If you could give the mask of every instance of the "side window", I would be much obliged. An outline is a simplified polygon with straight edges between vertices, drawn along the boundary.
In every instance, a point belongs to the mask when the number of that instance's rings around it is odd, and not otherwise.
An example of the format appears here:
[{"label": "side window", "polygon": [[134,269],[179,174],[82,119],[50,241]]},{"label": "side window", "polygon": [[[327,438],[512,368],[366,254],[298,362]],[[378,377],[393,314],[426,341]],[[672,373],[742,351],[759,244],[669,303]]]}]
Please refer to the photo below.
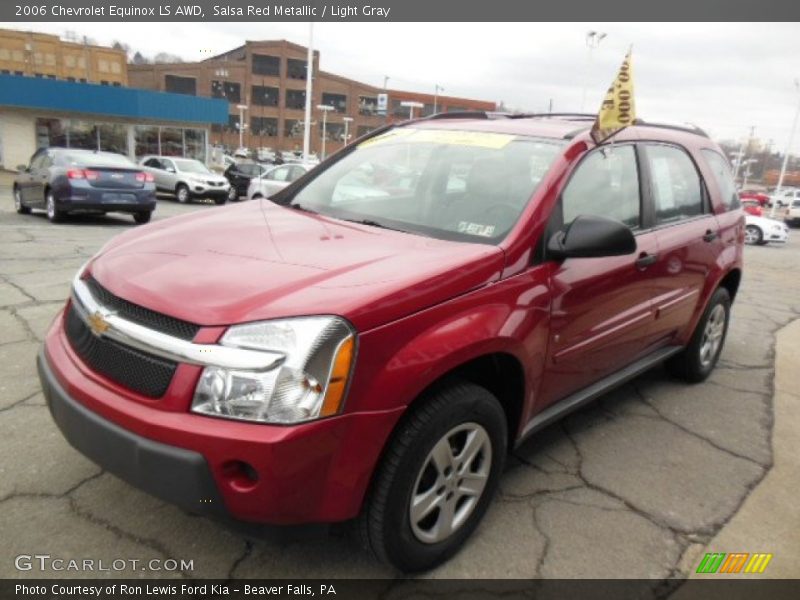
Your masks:
[{"label": "side window", "polygon": [[294,181],[298,179],[304,175],[306,171],[301,167],[294,166],[292,169],[290,180],[290,181]]},{"label": "side window", "polygon": [[161,162],[161,168],[165,170],[167,170],[171,172],[177,172],[174,164],[171,160],[162,159]]},{"label": "side window", "polygon": [[580,164],[562,194],[563,220],[564,225],[570,224],[578,215],[606,216],[621,221],[633,229],[640,227],[640,186],[635,151],[632,145],[613,146],[606,146],[594,151]]},{"label": "side window", "polygon": [[658,224],[674,222],[703,214],[703,196],[700,178],[692,161],[685,151],[673,146],[651,144],[645,148],[650,171],[652,192],[654,203],[655,219]]},{"label": "side window", "polygon": [[726,158],[725,158],[717,152],[709,149],[702,149],[702,154],[711,170],[721,194],[721,200],[726,210],[732,210],[740,208],[741,204],[736,188],[730,165]]},{"label": "side window", "polygon": [[279,181],[287,181],[290,171],[290,166],[285,166],[274,169],[269,175],[268,179]]},{"label": "side window", "polygon": [[147,160],[144,164],[148,167],[159,169],[163,168],[159,160],[155,158],[152,158]]},{"label": "side window", "polygon": [[31,170],[42,168],[43,163],[45,155],[44,153],[40,153],[33,156],[31,160],[30,167]]},{"label": "side window", "polygon": [[51,155],[47,154],[43,154],[42,157],[42,161],[40,167],[40,168],[44,169],[49,168],[53,166],[53,159]]}]

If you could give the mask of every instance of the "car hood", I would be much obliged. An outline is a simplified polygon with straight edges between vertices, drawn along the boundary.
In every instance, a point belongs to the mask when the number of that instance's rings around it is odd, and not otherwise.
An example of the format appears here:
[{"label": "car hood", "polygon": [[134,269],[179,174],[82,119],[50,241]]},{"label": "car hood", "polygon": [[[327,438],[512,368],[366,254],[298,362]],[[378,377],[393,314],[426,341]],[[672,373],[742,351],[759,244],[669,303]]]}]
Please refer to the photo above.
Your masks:
[{"label": "car hood", "polygon": [[98,282],[114,294],[136,304],[204,326],[217,326],[263,319],[315,314],[338,314],[348,319],[362,332],[483,286],[499,277],[505,259],[502,250],[495,246],[444,241],[345,222],[284,208],[264,199],[177,217],[131,231],[115,238],[90,265],[91,273]]}]

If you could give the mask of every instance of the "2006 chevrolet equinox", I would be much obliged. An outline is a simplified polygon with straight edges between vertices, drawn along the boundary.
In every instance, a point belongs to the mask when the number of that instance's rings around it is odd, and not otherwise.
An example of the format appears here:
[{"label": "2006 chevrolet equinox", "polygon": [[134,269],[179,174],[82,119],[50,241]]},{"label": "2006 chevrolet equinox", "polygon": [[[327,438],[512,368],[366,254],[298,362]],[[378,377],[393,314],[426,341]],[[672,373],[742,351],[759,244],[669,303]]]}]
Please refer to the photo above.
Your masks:
[{"label": "2006 chevrolet equinox", "polygon": [[598,147],[589,135],[590,119],[577,115],[514,115],[447,114],[386,127],[350,145],[272,198],[168,219],[115,237],[76,276],[69,301],[50,329],[39,359],[39,372],[52,415],[69,442],[108,471],[161,498],[200,513],[273,524],[352,522],[367,549],[405,572],[430,568],[453,555],[479,523],[497,486],[508,450],[546,425],[664,360],[672,373],[690,382],[704,381],[718,360],[741,275],[744,221],[727,160],[701,130],[637,122]]}]

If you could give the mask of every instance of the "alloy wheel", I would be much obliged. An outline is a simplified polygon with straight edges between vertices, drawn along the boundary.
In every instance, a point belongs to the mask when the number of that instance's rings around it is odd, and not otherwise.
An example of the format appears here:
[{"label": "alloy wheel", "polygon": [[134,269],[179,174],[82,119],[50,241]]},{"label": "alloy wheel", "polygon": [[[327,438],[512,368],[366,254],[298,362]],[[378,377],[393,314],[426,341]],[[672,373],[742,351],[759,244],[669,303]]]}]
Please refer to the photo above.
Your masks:
[{"label": "alloy wheel", "polygon": [[712,310],[708,317],[705,326],[702,340],[700,346],[700,363],[704,368],[709,366],[714,359],[721,345],[723,336],[725,331],[726,318],[727,314],[724,306],[718,303]]},{"label": "alloy wheel", "polygon": [[15,209],[17,212],[21,212],[22,208],[21,194],[20,193],[19,189],[18,188],[14,190],[14,201]]},{"label": "alloy wheel", "polygon": [[432,544],[442,542],[463,525],[477,505],[486,487],[492,464],[492,445],[487,431],[478,423],[466,423],[457,426],[444,435],[435,445],[425,460],[415,482],[409,506],[409,513],[411,528],[416,538],[423,543]]},{"label": "alloy wheel", "polygon": [[56,215],[56,211],[54,197],[52,193],[48,193],[46,201],[46,209],[47,215],[50,220],[54,219]]}]

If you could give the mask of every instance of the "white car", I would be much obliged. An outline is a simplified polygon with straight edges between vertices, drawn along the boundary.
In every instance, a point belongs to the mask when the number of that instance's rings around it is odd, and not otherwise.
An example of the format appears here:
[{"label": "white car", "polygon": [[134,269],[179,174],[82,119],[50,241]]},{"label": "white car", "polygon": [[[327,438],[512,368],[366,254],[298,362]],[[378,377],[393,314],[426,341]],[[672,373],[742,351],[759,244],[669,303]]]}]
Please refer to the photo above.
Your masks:
[{"label": "white car", "polygon": [[262,176],[251,179],[247,193],[248,200],[263,198],[268,198],[291,183],[307,173],[314,166],[301,163],[289,163],[282,165],[276,166],[265,172]]},{"label": "white car", "polygon": [[796,199],[785,209],[784,214],[784,221],[788,224],[794,226],[800,225],[800,199]]},{"label": "white car", "polygon": [[770,242],[781,243],[787,243],[789,235],[789,230],[787,225],[777,220],[746,214],[745,243],[751,245],[765,245]]},{"label": "white car", "polygon": [[770,195],[770,205],[776,203],[779,208],[791,205],[796,200],[800,200],[800,189],[794,188],[783,188],[779,193]]},{"label": "white car", "polygon": [[153,175],[157,190],[174,194],[180,203],[186,203],[195,198],[212,198],[216,204],[223,204],[227,201],[230,184],[226,178],[211,171],[200,161],[187,158],[159,156],[146,156],[141,159],[140,164],[145,171]]}]

